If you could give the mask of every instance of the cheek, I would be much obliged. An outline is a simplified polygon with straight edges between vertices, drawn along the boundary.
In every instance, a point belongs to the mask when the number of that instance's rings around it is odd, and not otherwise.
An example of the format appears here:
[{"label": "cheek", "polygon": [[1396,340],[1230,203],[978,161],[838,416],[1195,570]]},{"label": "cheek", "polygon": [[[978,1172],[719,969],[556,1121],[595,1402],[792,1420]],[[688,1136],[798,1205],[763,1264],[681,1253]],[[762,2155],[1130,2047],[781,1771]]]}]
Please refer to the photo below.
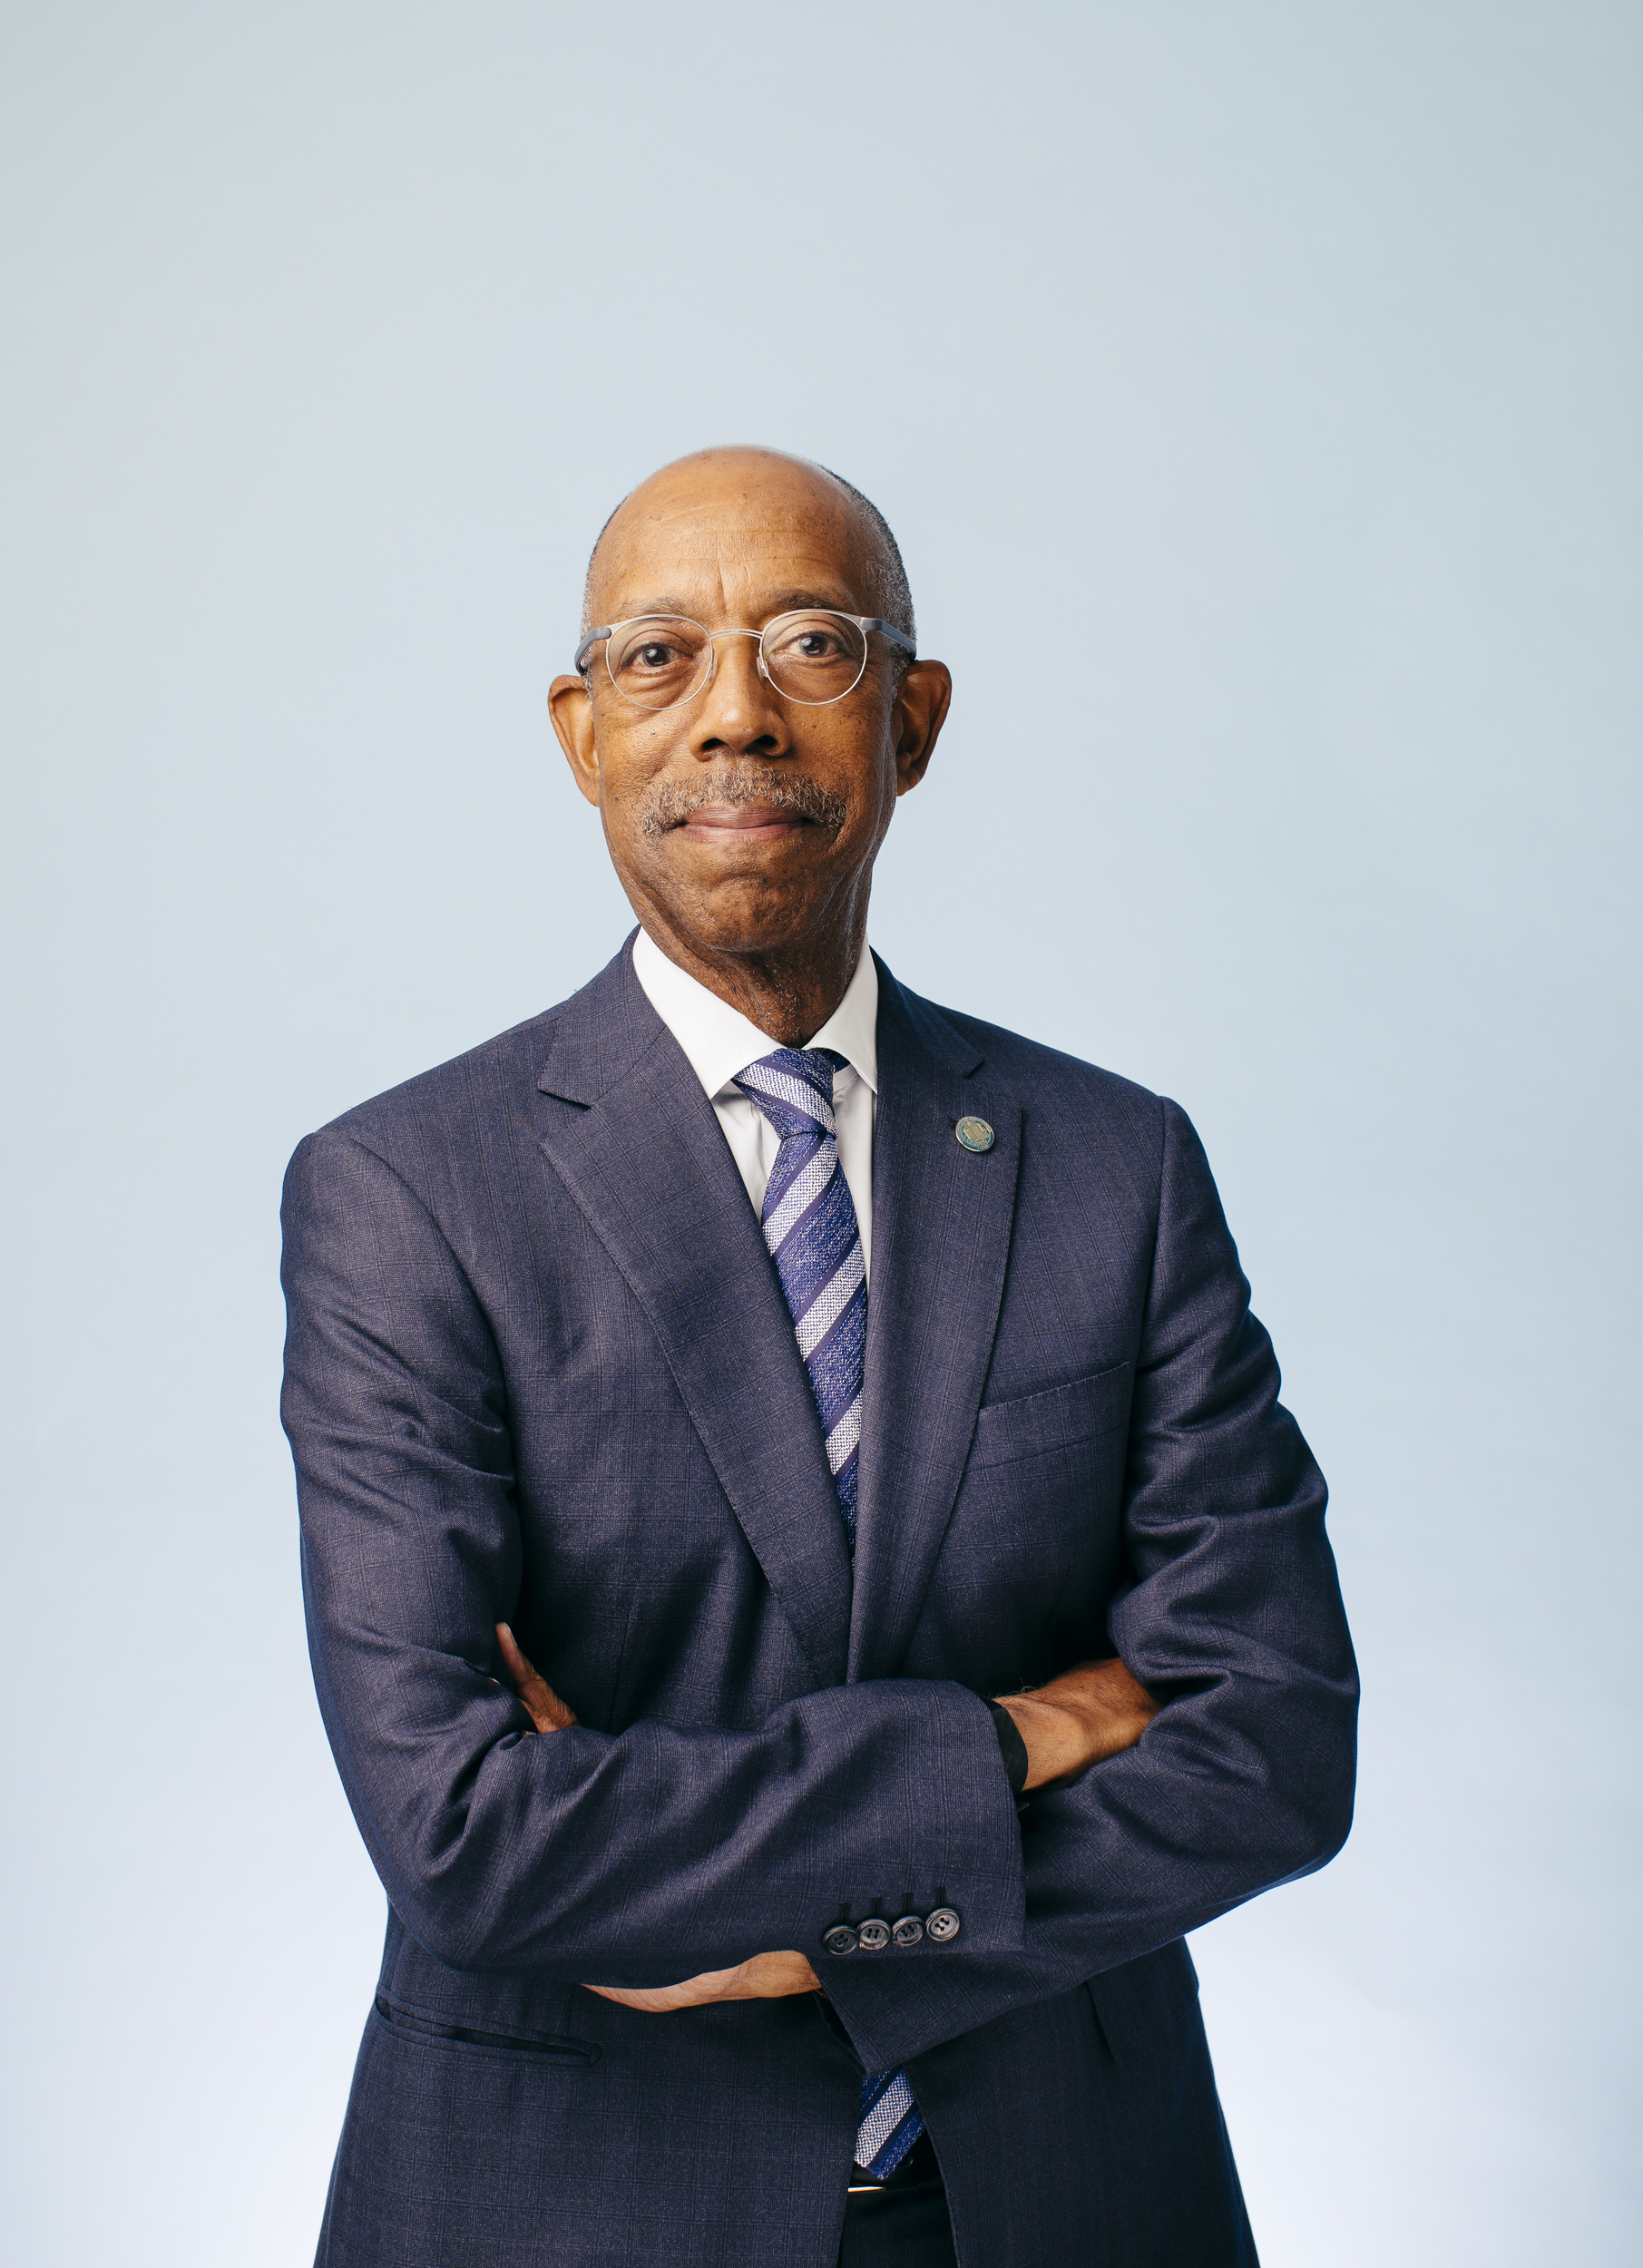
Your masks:
[{"label": "cheek", "polygon": [[856,795],[852,797],[852,824],[875,842],[882,840],[894,815],[900,787],[892,754],[887,748],[882,752],[883,759],[860,784]]},{"label": "cheek", "polygon": [[817,779],[846,795],[854,819],[875,821],[879,812],[895,800],[896,767],[894,746],[881,719],[869,725],[842,726],[835,732],[817,731],[797,743],[794,752]]},{"label": "cheek", "polygon": [[674,734],[617,728],[609,720],[602,720],[595,735],[601,806],[608,814],[608,824],[636,829],[641,821],[649,792],[660,778],[681,767]]}]

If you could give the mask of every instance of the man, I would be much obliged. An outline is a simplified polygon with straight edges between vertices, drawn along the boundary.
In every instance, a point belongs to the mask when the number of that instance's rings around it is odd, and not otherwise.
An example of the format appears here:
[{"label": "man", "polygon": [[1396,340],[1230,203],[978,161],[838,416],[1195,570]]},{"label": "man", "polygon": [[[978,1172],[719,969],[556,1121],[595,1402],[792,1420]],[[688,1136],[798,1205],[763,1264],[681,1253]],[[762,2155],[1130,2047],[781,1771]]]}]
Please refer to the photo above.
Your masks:
[{"label": "man", "polygon": [[288,1383],[316,1681],[340,1771],[391,1904],[384,1963],[357,2068],[318,2251],[327,2268],[548,2268],[550,2264],[1211,2268],[1255,2260],[1180,1934],[1334,1854],[1349,1824],[1355,1686],[1313,1460],[1287,1414],[1199,1146],[1179,1110],[1121,1080],[913,995],[866,948],[870,876],[897,798],[922,780],[948,709],[949,672],[920,657],[900,555],[876,510],[834,475],[766,451],[727,448],[666,467],[619,507],[593,552],[577,671],[553,685],[553,721],[641,926],[612,963],[569,1002],[337,1120],[299,1147],[287,1183]]}]

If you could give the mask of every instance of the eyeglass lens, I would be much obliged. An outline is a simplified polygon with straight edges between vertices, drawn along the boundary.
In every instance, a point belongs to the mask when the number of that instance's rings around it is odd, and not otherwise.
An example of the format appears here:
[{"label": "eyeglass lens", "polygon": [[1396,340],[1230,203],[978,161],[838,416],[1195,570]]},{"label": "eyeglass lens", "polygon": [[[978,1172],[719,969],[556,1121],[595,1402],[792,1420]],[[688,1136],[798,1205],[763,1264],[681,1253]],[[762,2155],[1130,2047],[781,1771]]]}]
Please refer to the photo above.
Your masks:
[{"label": "eyeglass lens", "polygon": [[[845,616],[819,611],[790,613],[777,618],[762,633],[760,645],[767,674],[777,690],[804,705],[822,705],[844,697],[859,681],[866,665],[866,640],[856,624]],[[624,698],[642,708],[663,709],[692,696],[706,681],[711,668],[711,641],[702,627],[684,618],[656,616],[624,624],[606,644],[611,682]]]}]

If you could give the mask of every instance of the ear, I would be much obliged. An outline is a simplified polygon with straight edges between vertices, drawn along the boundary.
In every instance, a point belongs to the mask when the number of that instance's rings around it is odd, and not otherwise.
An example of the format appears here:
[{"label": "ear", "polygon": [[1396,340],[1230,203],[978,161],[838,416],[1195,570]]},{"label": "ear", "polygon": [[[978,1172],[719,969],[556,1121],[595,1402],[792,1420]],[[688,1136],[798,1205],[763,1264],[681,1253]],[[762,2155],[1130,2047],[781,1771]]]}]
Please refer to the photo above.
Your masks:
[{"label": "ear", "polygon": [[600,801],[600,780],[592,698],[583,679],[575,675],[562,675],[553,680],[548,698],[552,721],[578,787],[589,802],[598,807]]},{"label": "ear", "polygon": [[946,665],[937,660],[919,659],[907,666],[892,709],[891,727],[895,738],[898,796],[918,785],[926,769],[949,709],[952,693],[952,676]]}]

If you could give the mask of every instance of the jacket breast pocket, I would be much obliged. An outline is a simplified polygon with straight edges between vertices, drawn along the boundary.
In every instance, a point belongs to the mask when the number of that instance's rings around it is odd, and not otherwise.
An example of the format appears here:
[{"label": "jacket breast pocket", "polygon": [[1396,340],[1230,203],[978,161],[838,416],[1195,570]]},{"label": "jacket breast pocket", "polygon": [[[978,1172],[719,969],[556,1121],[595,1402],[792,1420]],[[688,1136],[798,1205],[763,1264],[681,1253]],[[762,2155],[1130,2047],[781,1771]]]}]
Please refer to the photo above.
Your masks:
[{"label": "jacket breast pocket", "polygon": [[973,1472],[1070,1448],[1127,1426],[1133,1378],[1133,1364],[1126,1362],[1040,1393],[983,1406],[979,1413],[968,1469]]}]

